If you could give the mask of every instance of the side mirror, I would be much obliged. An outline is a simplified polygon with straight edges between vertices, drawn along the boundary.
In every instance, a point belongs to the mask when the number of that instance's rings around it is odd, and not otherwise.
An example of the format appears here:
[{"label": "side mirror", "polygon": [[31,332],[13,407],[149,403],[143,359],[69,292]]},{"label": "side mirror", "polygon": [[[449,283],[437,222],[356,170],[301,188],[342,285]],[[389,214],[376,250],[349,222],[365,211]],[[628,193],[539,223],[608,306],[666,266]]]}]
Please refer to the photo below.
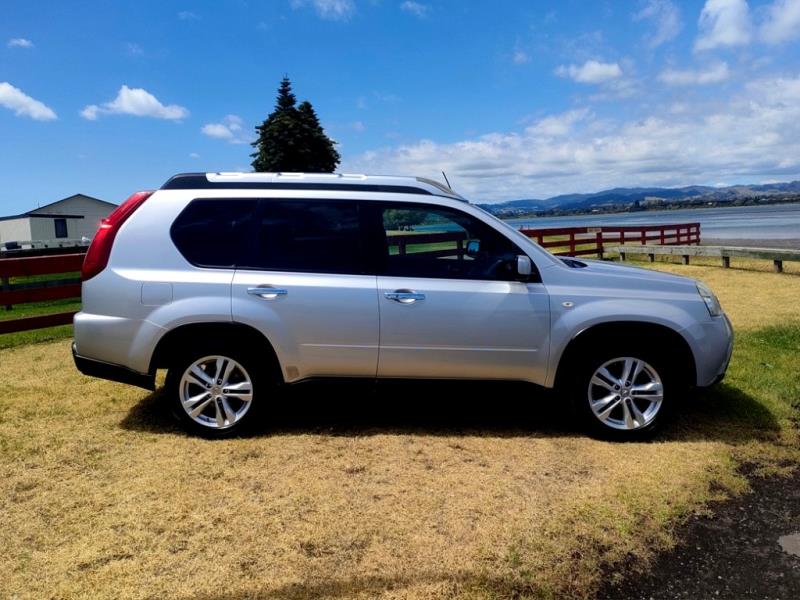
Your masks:
[{"label": "side mirror", "polygon": [[527,278],[532,274],[532,263],[530,258],[526,255],[518,255],[516,259],[516,269],[519,276]]},{"label": "side mirror", "polygon": [[466,249],[466,256],[474,256],[478,254],[480,248],[480,244],[479,240],[471,240],[467,242]]}]

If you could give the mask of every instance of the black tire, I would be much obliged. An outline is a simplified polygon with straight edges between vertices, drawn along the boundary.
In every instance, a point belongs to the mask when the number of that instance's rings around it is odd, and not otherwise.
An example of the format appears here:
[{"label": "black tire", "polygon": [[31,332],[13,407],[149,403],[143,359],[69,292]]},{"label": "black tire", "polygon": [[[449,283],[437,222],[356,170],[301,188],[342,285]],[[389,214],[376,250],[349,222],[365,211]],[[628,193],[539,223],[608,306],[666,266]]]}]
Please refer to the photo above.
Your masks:
[{"label": "black tire", "polygon": [[[213,342],[193,344],[191,349],[184,350],[174,357],[168,370],[165,385],[165,392],[173,413],[187,431],[208,438],[223,438],[239,435],[251,429],[263,414],[264,403],[270,388],[275,389],[272,365],[256,360],[254,352],[231,343]],[[206,407],[195,419],[188,413],[182,400],[185,384],[187,396],[202,395],[203,390],[197,377],[184,384],[184,376],[192,365],[203,359],[211,359],[212,357],[234,362],[222,362],[222,370],[232,367],[230,375],[231,388],[239,386],[242,390],[224,389],[218,378],[210,389],[206,383],[207,394],[212,397]],[[206,376],[211,375],[217,363],[211,360],[200,365]],[[251,396],[245,408],[242,398],[246,396],[245,381],[249,381]],[[214,415],[223,414],[223,424],[215,423]],[[192,406],[199,408],[205,399]],[[231,419],[227,417],[232,413],[236,416]]]},{"label": "black tire", "polygon": [[[567,396],[577,417],[584,427],[593,437],[618,441],[639,441],[652,438],[668,418],[676,396],[682,387],[680,375],[675,372],[666,354],[649,347],[621,343],[601,349],[587,348],[573,357],[575,364],[560,386],[561,394]],[[625,381],[612,382],[611,389],[592,384],[593,378],[600,368],[607,365],[606,372],[621,378],[624,373],[626,365],[625,359],[633,359],[632,371],[639,366],[640,370],[635,381],[631,381],[625,388]],[[650,395],[640,391],[630,392],[631,387],[641,387],[654,377],[661,381],[661,401],[655,406],[653,399],[656,394]],[[601,414],[616,402],[616,406],[603,421],[593,410],[590,395],[594,398],[597,409]],[[617,393],[617,399],[600,403]],[[633,422],[634,428],[629,428],[624,424]],[[600,376],[603,382],[607,381],[606,376]],[[621,388],[615,388],[613,384],[619,384]],[[652,405],[652,414],[647,413]],[[636,416],[635,410],[639,410],[639,417]]]}]

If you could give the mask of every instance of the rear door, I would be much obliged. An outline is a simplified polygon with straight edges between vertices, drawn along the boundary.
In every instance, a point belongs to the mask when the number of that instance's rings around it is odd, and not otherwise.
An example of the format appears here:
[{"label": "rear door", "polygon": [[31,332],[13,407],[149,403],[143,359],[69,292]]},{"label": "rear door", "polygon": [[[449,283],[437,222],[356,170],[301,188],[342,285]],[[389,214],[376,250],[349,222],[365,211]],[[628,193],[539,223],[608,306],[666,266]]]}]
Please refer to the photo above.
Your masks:
[{"label": "rear door", "polygon": [[547,293],[537,274],[523,282],[516,272],[516,256],[524,253],[509,239],[479,219],[461,210],[422,203],[370,203],[370,208],[377,213],[370,220],[380,261],[378,283],[381,334],[378,376],[485,379],[517,379],[541,383],[545,381],[549,344],[549,302]]},{"label": "rear door", "polygon": [[271,341],[277,352],[287,381],[319,376],[375,376],[377,367],[379,322],[375,274],[369,274],[361,232],[361,210],[358,202],[320,199],[260,199],[257,213],[249,234],[248,250],[237,266],[232,285],[232,315],[234,320],[256,327]]}]

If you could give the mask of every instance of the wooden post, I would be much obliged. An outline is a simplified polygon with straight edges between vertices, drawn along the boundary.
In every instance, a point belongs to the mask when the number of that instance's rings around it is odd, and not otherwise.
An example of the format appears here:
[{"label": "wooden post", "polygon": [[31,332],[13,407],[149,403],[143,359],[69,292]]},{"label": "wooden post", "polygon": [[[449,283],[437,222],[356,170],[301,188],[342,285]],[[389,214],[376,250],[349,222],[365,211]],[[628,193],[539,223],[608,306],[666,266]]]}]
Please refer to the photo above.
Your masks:
[{"label": "wooden post", "polygon": [[777,260],[773,260],[773,267],[775,272],[778,273],[782,273],[783,271],[783,260],[779,260],[775,259]]},{"label": "wooden post", "polygon": [[[6,292],[11,290],[10,286],[9,277],[7,276],[2,276],[0,279],[1,287],[2,291]],[[12,311],[12,305],[6,305],[5,308],[6,311]]]},{"label": "wooden post", "polygon": [[722,256],[722,264],[723,268],[729,268],[730,266],[730,257],[728,256]]},{"label": "wooden post", "polygon": [[683,255],[682,256],[682,264],[684,265],[688,265],[690,264],[690,260],[689,255],[685,255],[687,254]]},{"label": "wooden post", "polygon": [[642,228],[641,233],[641,243],[642,245],[646,245],[647,241],[646,236],[646,232],[645,228]]},{"label": "wooden post", "polygon": [[569,252],[571,256],[575,255],[576,248],[575,239],[575,232],[571,230],[569,238]]},{"label": "wooden post", "polygon": [[603,241],[602,231],[598,231],[596,234],[596,242],[598,259],[602,259],[604,254]]},{"label": "wooden post", "polygon": [[665,245],[665,229],[662,225],[660,228],[660,245]]}]

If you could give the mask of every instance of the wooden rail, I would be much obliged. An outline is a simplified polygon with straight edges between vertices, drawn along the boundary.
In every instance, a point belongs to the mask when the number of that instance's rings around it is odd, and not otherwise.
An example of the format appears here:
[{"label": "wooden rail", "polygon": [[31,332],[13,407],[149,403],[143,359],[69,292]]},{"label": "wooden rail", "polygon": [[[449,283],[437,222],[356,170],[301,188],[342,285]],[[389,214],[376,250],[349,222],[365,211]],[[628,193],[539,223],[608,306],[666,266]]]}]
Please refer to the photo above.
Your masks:
[{"label": "wooden rail", "polygon": [[800,251],[785,249],[712,246],[670,246],[645,245],[641,246],[620,246],[608,247],[606,251],[619,253],[621,260],[625,260],[627,254],[640,254],[647,255],[650,262],[654,262],[656,255],[664,255],[681,256],[683,264],[689,265],[690,256],[715,257],[721,258],[723,268],[730,268],[730,257],[738,257],[755,259],[772,260],[775,272],[783,272],[783,261],[800,261]]},{"label": "wooden rail", "polygon": [[[76,279],[66,279],[51,281],[12,283],[10,278],[15,278],[76,272],[81,270],[84,254],[79,253],[48,256],[11,258],[0,258],[0,306],[5,306],[6,310],[11,310],[14,305],[62,299],[79,298],[81,293],[81,282]],[[71,324],[75,311],[70,311],[9,320],[0,320],[0,334],[9,333],[67,324]]]},{"label": "wooden rail", "polygon": [[521,228],[521,232],[534,240],[544,248],[560,248],[553,254],[574,256],[595,255],[601,259],[608,245],[638,244],[645,245],[651,242],[656,242],[661,245],[700,244],[700,223],[691,223],[637,226],[568,227],[564,228]]}]

